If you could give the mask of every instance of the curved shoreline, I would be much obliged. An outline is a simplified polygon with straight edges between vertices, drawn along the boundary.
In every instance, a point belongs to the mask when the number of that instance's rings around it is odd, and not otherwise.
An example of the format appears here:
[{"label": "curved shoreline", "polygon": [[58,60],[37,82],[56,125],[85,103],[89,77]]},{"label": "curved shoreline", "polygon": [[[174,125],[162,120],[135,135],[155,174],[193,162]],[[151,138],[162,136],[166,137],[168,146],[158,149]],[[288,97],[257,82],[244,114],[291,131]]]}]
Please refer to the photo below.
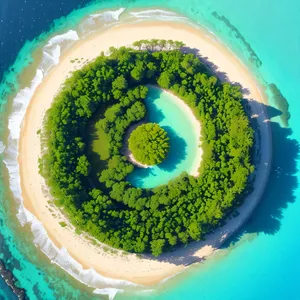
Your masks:
[{"label": "curved shoreline", "polygon": [[146,123],[145,119],[137,123],[130,126],[127,131],[125,135],[125,142],[122,151],[123,155],[127,157],[128,161],[129,161],[136,166],[140,168],[148,168],[151,166],[138,162],[134,157],[134,156],[130,150],[129,151],[128,140],[129,138],[131,133],[139,126]]},{"label": "curved shoreline", "polygon": [[[199,177],[199,169],[201,164],[202,156],[203,152],[200,146],[201,142],[200,137],[201,139],[201,125],[199,120],[197,119],[192,110],[184,101],[170,91],[166,90],[154,85],[147,85],[150,87],[156,89],[162,90],[170,96],[169,100],[181,110],[185,112],[186,118],[189,118],[192,122],[192,130],[194,130],[196,139],[198,144],[198,146],[194,160],[191,169],[187,173],[195,177]],[[125,146],[123,149],[124,154],[130,162],[137,166],[141,168],[148,168],[152,166],[150,166],[143,164],[137,161],[132,154],[129,149],[127,140],[128,140],[131,133],[136,127],[148,121],[141,121],[136,124],[132,125],[128,130],[125,137],[126,143],[125,141]]]},{"label": "curved shoreline", "polygon": [[[264,102],[256,83],[248,71],[228,49],[213,40],[191,26],[173,23],[158,22],[149,24],[121,25],[87,39],[80,41],[62,57],[60,64],[54,68],[37,89],[26,112],[25,119],[23,123],[19,147],[19,158],[22,192],[24,200],[24,206],[42,222],[49,236],[58,248],[64,247],[85,269],[92,268],[101,274],[110,278],[125,279],[139,284],[150,285],[154,284],[181,271],[186,266],[213,253],[224,241],[243,224],[257,205],[264,190],[270,168],[271,158],[271,141],[270,128],[264,108],[256,101]],[[258,115],[258,123],[261,135],[260,147],[261,157],[254,184],[254,190],[247,198],[244,205],[239,209],[239,216],[228,221],[226,225],[207,237],[206,241],[191,243],[188,247],[179,249],[174,252],[164,254],[156,260],[146,256],[140,258],[134,254],[123,255],[121,250],[117,254],[108,252],[103,247],[95,246],[89,241],[76,234],[74,229],[59,210],[55,208],[55,217],[49,209],[48,199],[44,193],[45,181],[38,173],[38,158],[41,154],[40,138],[37,132],[41,127],[45,111],[50,107],[53,98],[59,89],[62,82],[76,66],[69,61],[78,58],[93,59],[112,45],[116,47],[129,45],[135,40],[152,38],[181,40],[189,47],[201,50],[201,54],[206,57],[218,67],[218,71],[226,73],[231,82],[238,82],[250,92],[244,97],[249,99],[253,116]],[[62,227],[59,223],[61,221],[66,222],[68,226]]]},{"label": "curved shoreline", "polygon": [[191,169],[188,173],[193,176],[196,177],[200,176],[199,169],[201,165],[202,156],[203,152],[201,146],[200,148],[201,140],[201,124],[199,120],[196,117],[194,113],[190,107],[181,99],[168,90],[164,90],[164,92],[169,93],[171,96],[172,101],[182,110],[184,110],[185,113],[187,117],[189,117],[193,124],[193,127],[192,127],[195,132],[195,136],[197,137],[198,144],[197,153],[194,159],[192,168]]}]

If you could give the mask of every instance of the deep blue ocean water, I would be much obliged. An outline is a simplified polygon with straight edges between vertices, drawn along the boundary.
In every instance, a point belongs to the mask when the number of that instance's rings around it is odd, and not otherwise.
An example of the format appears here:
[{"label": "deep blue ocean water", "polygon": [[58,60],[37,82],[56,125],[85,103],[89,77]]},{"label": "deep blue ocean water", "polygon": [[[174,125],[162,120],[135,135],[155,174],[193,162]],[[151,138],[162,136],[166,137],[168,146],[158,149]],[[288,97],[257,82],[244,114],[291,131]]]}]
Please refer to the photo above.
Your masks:
[{"label": "deep blue ocean water", "polygon": [[0,279],[0,298],[1,300],[4,299],[17,299],[17,298],[11,290],[6,284],[4,280],[1,277]]},{"label": "deep blue ocean water", "polygon": [[[298,254],[300,246],[300,237],[297,232],[300,225],[299,151],[300,133],[298,118],[300,111],[299,99],[300,65],[300,29],[299,25],[300,9],[300,2],[296,0],[287,1],[281,0],[199,0],[147,1],[143,0],[129,1],[116,0],[99,2],[53,24],[53,20],[74,10],[79,5],[86,5],[89,1],[7,0],[0,0],[0,74],[14,64],[12,71],[3,77],[12,81],[11,89],[19,87],[16,75],[29,61],[24,60],[43,38],[24,45],[25,41],[51,30],[52,33],[59,29],[69,29],[78,22],[81,17],[96,10],[117,7],[134,8],[157,7],[173,10],[189,18],[206,26],[228,45],[264,84],[275,83],[289,102],[291,115],[290,128],[286,129],[276,122],[279,111],[275,108],[269,108],[269,117],[274,117],[272,124],[274,157],[270,179],[263,200],[250,220],[216,255],[199,266],[193,266],[186,272],[155,287],[153,292],[133,294],[129,292],[117,295],[115,299],[197,299],[220,300],[285,299],[300,300],[300,259]],[[30,299],[91,299],[93,289],[86,288],[50,262],[33,245],[28,228],[21,229],[15,217],[16,211],[6,180],[2,177],[0,200],[0,256],[19,281],[21,286],[25,288]],[[0,279],[0,297],[12,298],[11,292]],[[10,89],[0,86],[1,101],[5,104],[6,94]],[[270,95],[270,104],[274,106],[272,95]],[[20,50],[18,62],[14,63]],[[5,105],[0,112],[5,113]]]},{"label": "deep blue ocean water", "polygon": [[27,40],[32,40],[38,36],[44,31],[48,30],[53,21],[54,20],[69,13],[76,8],[88,4],[91,0],[74,0],[70,1],[56,0],[52,1],[42,0],[2,0],[0,3],[0,66],[0,79],[2,76],[3,72],[9,68],[13,63],[19,51]]}]

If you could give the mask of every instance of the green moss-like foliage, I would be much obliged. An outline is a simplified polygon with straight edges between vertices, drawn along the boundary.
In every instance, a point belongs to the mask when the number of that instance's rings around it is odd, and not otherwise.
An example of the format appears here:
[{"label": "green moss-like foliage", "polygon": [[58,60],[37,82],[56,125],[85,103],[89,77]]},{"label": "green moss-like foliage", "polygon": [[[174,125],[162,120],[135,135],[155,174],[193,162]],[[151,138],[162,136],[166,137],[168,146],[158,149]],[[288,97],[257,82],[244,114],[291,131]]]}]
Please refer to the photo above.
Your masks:
[{"label": "green moss-like foliage", "polygon": [[129,149],[132,153],[135,159],[139,162],[145,165],[149,166],[159,164],[165,159],[169,150],[169,139],[165,130],[155,123],[148,123],[138,126],[131,134],[129,140]]},{"label": "green moss-like foliage", "polygon": [[[248,176],[254,170],[250,158],[251,148],[253,144],[253,133],[241,103],[242,95],[238,87],[223,83],[212,77],[200,60],[192,54],[185,54],[178,50],[169,50],[173,44],[156,40],[147,44],[147,50],[137,50],[129,48],[112,49],[109,57],[102,55],[81,70],[76,71],[65,83],[46,116],[43,132],[43,138],[46,142],[45,153],[40,161],[41,173],[45,177],[57,204],[63,207],[72,223],[80,230],[86,231],[99,240],[114,247],[134,252],[152,252],[155,256],[180,244],[185,244],[191,241],[204,239],[205,235],[224,223],[225,218],[238,206],[242,203],[248,188]],[[143,189],[132,186],[127,177],[135,168],[121,153],[124,142],[125,134],[130,126],[144,119],[147,115],[144,103],[148,90],[146,84],[153,84],[169,90],[183,100],[193,111],[195,115],[201,122],[203,140],[201,144],[204,153],[200,171],[201,175],[196,178],[185,173],[167,184],[153,189]],[[97,126],[105,137],[107,159],[99,172],[98,180],[92,180],[90,173],[93,168],[89,159],[86,138],[87,122],[96,114],[100,116]],[[142,49],[146,49],[142,41],[136,46]]]}]

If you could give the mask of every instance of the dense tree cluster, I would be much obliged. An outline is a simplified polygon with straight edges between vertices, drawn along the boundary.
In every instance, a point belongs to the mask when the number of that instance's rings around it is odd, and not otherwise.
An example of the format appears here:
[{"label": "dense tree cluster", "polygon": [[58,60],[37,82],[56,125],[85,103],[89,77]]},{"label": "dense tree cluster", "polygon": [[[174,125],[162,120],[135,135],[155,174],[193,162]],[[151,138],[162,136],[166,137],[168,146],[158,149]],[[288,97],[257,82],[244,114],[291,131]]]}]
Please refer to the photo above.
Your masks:
[{"label": "dense tree cluster", "polygon": [[157,124],[155,123],[149,123],[138,126],[131,134],[129,140],[129,149],[132,153],[135,159],[142,164],[150,166],[160,164],[166,157],[170,147],[169,142],[169,138],[166,131]]},{"label": "dense tree cluster", "polygon": [[185,44],[180,41],[178,41],[159,39],[153,39],[149,40],[140,40],[133,43],[133,46],[137,47],[140,50],[147,50],[151,51],[162,50],[180,50],[184,45]]},{"label": "dense tree cluster", "polygon": [[[224,223],[225,219],[237,206],[241,205],[248,188],[248,176],[254,169],[250,157],[253,140],[253,133],[241,103],[241,93],[238,87],[219,82],[216,77],[211,77],[203,64],[192,54],[185,54],[178,50],[167,50],[162,51],[142,50],[123,47],[119,49],[111,48],[110,56],[101,55],[94,62],[75,72],[65,83],[46,116],[43,134],[46,140],[47,147],[40,163],[41,172],[46,179],[57,204],[64,208],[73,224],[89,233],[101,241],[114,247],[138,253],[147,252],[157,255],[178,245],[203,239],[205,235]],[[201,175],[196,178],[185,173],[167,184],[153,189],[144,189],[133,187],[126,177],[133,171],[134,167],[121,153],[125,134],[129,126],[145,118],[146,110],[143,101],[147,95],[147,84],[155,84],[174,93],[189,105],[202,125],[202,145],[204,152],[200,171]],[[87,122],[97,111],[101,116],[97,125],[103,129],[109,142],[109,158],[99,174],[99,181],[97,185],[88,177],[92,167],[88,159],[85,135]]]}]

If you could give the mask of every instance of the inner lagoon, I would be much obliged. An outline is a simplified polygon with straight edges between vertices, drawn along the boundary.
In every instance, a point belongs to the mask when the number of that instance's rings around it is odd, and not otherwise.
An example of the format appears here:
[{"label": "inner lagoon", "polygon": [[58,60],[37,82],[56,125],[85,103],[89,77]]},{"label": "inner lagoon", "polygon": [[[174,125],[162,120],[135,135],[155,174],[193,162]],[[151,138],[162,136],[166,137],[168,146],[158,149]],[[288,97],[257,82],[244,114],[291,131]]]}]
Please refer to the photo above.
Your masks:
[{"label": "inner lagoon", "polygon": [[184,102],[171,94],[163,90],[156,87],[150,86],[148,94],[145,103],[148,112],[147,121],[159,124],[167,132],[170,139],[170,149],[167,158],[161,164],[145,168],[136,167],[133,173],[127,178],[134,186],[144,188],[153,188],[163,184],[167,184],[168,181],[174,179],[184,172],[191,173],[195,167],[195,163],[200,166],[199,148],[200,142],[200,133],[195,126],[196,118],[192,119],[190,113],[185,109],[183,109]]}]

